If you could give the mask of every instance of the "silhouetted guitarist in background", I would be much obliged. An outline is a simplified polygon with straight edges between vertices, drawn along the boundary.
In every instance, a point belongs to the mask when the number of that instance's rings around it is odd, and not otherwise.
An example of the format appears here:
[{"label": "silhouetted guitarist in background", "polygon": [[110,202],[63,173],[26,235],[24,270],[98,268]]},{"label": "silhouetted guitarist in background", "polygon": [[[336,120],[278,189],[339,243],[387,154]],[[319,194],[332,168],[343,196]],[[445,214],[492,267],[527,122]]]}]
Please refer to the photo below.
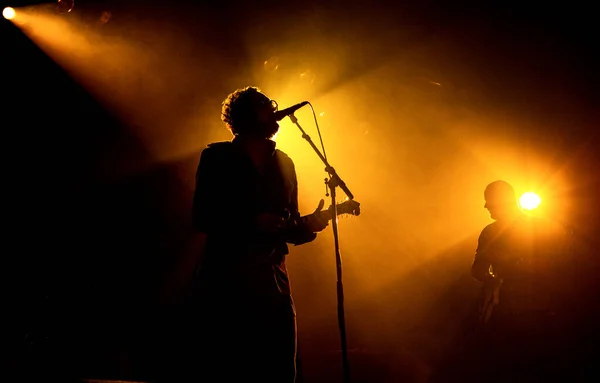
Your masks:
[{"label": "silhouetted guitarist in background", "polygon": [[193,345],[198,351],[193,366],[194,372],[208,377],[206,381],[240,382],[245,381],[276,382],[294,382],[296,373],[296,320],[286,265],[289,243],[298,245],[312,241],[328,224],[330,210],[322,210],[323,199],[312,214],[301,217],[298,210],[298,187],[293,161],[277,148],[272,138],[279,129],[276,117],[277,104],[255,87],[247,87],[233,92],[223,101],[221,117],[234,136],[232,141],[213,143],[203,150],[197,170],[193,209],[193,225],[205,242],[202,261],[198,268],[194,298],[196,331]]},{"label": "silhouetted guitarist in background", "polygon": [[568,291],[569,275],[565,266],[571,261],[565,251],[566,237],[562,228],[545,220],[525,215],[520,209],[512,186],[504,181],[495,181],[487,186],[484,193],[485,206],[494,222],[486,226],[479,236],[477,249],[471,269],[473,277],[482,283],[482,298],[479,308],[479,355],[483,372],[482,381],[538,381],[544,376],[557,376],[561,361],[560,323],[561,300]]}]

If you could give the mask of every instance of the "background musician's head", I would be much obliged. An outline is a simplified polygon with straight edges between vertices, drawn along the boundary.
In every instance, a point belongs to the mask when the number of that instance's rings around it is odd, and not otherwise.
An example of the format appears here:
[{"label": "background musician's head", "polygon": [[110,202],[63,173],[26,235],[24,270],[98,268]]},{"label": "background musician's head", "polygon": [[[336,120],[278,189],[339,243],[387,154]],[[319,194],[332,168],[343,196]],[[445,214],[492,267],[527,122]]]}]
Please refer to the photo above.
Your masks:
[{"label": "background musician's head", "polygon": [[276,102],[265,95],[258,88],[250,86],[236,90],[227,96],[222,105],[222,109],[221,118],[233,134],[241,138],[268,139],[272,138],[279,130],[279,125],[275,117],[275,113],[278,107]]},{"label": "background musician's head", "polygon": [[516,196],[513,188],[509,183],[499,180],[491,183],[487,186],[484,192],[485,203],[484,207],[489,211],[491,218],[497,221],[502,221],[509,220],[519,214],[520,210],[518,206]]}]

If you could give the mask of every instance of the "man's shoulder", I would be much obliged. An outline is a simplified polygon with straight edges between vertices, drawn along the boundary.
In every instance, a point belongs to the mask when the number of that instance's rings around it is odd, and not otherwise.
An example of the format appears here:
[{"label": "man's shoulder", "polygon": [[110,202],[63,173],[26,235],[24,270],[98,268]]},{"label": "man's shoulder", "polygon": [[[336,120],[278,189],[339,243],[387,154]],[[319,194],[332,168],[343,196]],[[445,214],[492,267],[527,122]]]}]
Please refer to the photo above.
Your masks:
[{"label": "man's shoulder", "polygon": [[218,157],[222,155],[226,155],[231,153],[233,149],[233,145],[231,141],[222,141],[210,143],[203,149],[201,153],[202,157]]},{"label": "man's shoulder", "polygon": [[234,149],[231,141],[224,141],[220,142],[215,142],[207,144],[202,150],[200,154],[199,167],[219,167],[234,160],[234,158],[238,158],[234,154]]},{"label": "man's shoulder", "polygon": [[483,229],[481,233],[484,234],[488,234],[497,232],[501,230],[501,226],[498,221],[494,221],[494,222],[487,224]]},{"label": "man's shoulder", "polygon": [[484,227],[479,236],[479,241],[482,242],[489,242],[494,240],[499,237],[503,230],[501,226],[497,221],[493,221],[495,222],[490,223]]},{"label": "man's shoulder", "polygon": [[279,149],[275,149],[275,154],[278,160],[285,165],[290,167],[294,167],[294,163],[291,157],[284,152]]},{"label": "man's shoulder", "polygon": [[290,180],[295,180],[296,178],[295,166],[293,160],[285,153],[279,149],[275,149],[275,157],[279,167],[283,173],[286,178]]},{"label": "man's shoulder", "polygon": [[211,151],[226,150],[230,149],[233,145],[234,144],[230,141],[221,141],[217,142],[208,143],[204,150],[205,151]]}]

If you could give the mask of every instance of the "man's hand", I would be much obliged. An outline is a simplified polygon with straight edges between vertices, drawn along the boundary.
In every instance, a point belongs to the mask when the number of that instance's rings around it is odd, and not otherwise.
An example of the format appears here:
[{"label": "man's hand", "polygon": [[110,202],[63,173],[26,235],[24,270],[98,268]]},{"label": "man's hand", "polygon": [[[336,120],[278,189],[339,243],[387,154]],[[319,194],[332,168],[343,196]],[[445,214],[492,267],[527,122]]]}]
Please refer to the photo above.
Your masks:
[{"label": "man's hand", "polygon": [[310,232],[319,232],[325,229],[328,225],[328,221],[327,217],[323,216],[322,211],[324,205],[324,201],[325,200],[321,199],[318,206],[313,213],[305,217],[305,224],[307,228]]}]

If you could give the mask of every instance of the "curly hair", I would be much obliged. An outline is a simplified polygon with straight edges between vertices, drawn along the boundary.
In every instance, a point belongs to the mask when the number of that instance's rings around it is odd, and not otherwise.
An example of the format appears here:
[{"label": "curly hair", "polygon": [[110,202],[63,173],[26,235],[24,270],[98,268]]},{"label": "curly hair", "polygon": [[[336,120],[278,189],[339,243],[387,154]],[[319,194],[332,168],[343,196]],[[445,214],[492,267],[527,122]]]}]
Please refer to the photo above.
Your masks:
[{"label": "curly hair", "polygon": [[221,119],[227,126],[234,135],[241,133],[248,124],[256,119],[255,102],[253,96],[262,92],[259,88],[252,86],[246,86],[248,87],[238,89],[228,95],[222,104]]}]

